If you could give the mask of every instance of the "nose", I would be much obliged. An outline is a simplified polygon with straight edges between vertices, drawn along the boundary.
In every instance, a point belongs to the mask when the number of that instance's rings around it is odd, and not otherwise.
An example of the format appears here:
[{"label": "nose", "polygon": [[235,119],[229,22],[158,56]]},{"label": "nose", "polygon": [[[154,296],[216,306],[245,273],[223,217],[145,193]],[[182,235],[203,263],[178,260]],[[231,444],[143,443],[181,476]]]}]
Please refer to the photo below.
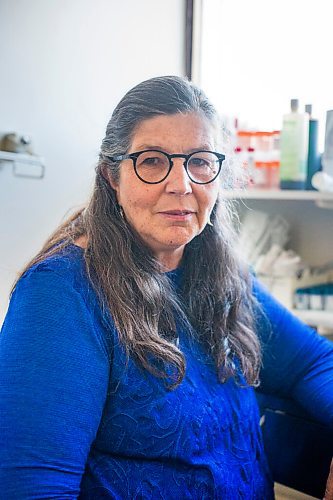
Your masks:
[{"label": "nose", "polygon": [[182,195],[187,194],[192,192],[192,185],[184,166],[185,159],[181,158],[174,159],[172,161],[172,167],[170,172],[166,180],[166,188],[167,192],[172,193],[178,194]]}]

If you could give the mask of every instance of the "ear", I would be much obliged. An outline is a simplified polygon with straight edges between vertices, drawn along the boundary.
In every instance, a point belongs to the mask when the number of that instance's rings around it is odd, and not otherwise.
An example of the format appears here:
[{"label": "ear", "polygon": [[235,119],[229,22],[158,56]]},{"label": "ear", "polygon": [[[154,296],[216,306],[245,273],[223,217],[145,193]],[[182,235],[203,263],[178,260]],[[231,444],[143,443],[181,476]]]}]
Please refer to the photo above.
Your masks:
[{"label": "ear", "polygon": [[116,194],[117,201],[118,201],[119,191],[119,185],[115,180],[112,175],[110,171],[107,167],[104,167],[102,170],[102,174],[105,179],[110,185],[114,190]]}]

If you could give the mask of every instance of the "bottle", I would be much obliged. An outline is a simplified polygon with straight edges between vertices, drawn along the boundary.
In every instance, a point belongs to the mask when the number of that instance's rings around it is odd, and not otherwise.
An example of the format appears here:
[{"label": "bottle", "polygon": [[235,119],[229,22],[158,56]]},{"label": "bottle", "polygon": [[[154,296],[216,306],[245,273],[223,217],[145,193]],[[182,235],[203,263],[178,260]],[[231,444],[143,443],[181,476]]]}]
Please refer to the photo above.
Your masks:
[{"label": "bottle", "polygon": [[311,181],[314,174],[319,171],[321,167],[320,156],[318,152],[318,120],[312,118],[312,105],[308,103],[305,107],[305,111],[309,116],[309,128],[308,151],[307,171],[306,188],[308,190],[314,190]]},{"label": "bottle", "polygon": [[254,187],[260,189],[265,189],[269,188],[268,172],[267,165],[268,162],[264,161],[260,161],[256,160],[255,162],[255,166],[253,178]]},{"label": "bottle", "polygon": [[322,162],[323,172],[329,176],[333,177],[333,110],[328,110],[326,114],[325,140],[325,145],[324,152],[322,158]]},{"label": "bottle", "polygon": [[275,160],[271,161],[270,161],[266,163],[267,176],[268,188],[271,189],[279,189],[280,169],[280,162]]},{"label": "bottle", "polygon": [[280,162],[280,137],[281,133],[280,130],[274,130],[272,133],[272,144],[273,142],[272,151],[272,157],[273,161],[277,161]]},{"label": "bottle", "polygon": [[298,99],[291,99],[291,113],[287,114],[283,116],[283,122],[281,134],[281,148],[280,171],[280,185],[281,189],[305,189],[306,185],[308,153],[309,121],[309,117],[308,113],[298,113]]}]

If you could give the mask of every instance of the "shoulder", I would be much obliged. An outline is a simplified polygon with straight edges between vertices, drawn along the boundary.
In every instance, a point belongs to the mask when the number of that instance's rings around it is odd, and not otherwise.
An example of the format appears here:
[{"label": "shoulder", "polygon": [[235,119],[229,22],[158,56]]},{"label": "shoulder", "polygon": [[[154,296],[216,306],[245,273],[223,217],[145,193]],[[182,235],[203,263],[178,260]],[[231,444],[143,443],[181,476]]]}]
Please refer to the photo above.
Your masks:
[{"label": "shoulder", "polygon": [[84,252],[83,249],[74,245],[70,245],[45,258],[41,261],[31,266],[22,276],[18,282],[18,284],[27,281],[36,276],[53,276],[63,280],[75,288],[77,288],[88,282],[88,279],[85,270]]},{"label": "shoulder", "polygon": [[56,292],[61,293],[62,300],[65,301],[67,296],[76,292],[86,304],[88,308],[95,307],[98,300],[95,292],[87,275],[83,249],[75,245],[69,245],[39,262],[33,265],[21,276],[16,285],[13,296],[22,292],[22,290],[30,290],[45,289]]},{"label": "shoulder", "polygon": [[111,317],[101,308],[99,299],[87,275],[83,249],[70,245],[29,268],[18,281],[12,295],[4,326],[17,323],[16,317],[25,313],[27,322],[35,329],[37,322],[50,327],[51,323],[56,330],[61,325],[67,325],[67,330],[76,331],[90,330],[107,349],[106,332],[108,337],[113,336],[113,323]]},{"label": "shoulder", "polygon": [[256,307],[256,311],[257,315],[261,316],[275,317],[283,315],[288,312],[286,308],[275,298],[264,284],[259,281],[256,277],[252,275],[251,278],[252,294],[255,300]]},{"label": "shoulder", "polygon": [[253,277],[253,295],[256,301],[255,312],[256,331],[262,342],[263,347],[265,345],[272,349],[277,360],[287,356],[292,352],[301,352],[301,348],[309,353],[314,353],[322,350],[332,351],[332,347],[328,345],[327,341],[323,338],[312,328],[303,322],[288,309],[276,299],[272,295],[265,286]]}]

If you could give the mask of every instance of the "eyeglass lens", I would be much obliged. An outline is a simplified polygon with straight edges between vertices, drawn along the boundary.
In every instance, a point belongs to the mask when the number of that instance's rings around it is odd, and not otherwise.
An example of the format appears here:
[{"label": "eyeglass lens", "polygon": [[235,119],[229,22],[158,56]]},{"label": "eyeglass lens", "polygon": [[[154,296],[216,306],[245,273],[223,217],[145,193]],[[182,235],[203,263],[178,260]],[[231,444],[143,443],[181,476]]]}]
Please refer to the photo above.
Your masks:
[{"label": "eyeglass lens", "polygon": [[[155,183],[164,180],[168,173],[170,168],[169,158],[163,153],[159,151],[150,151],[141,153],[137,158],[136,163],[136,169],[137,173],[141,179],[147,182]],[[187,166],[187,170],[190,178],[194,181],[200,183],[206,183],[215,178],[219,170],[219,159],[213,152],[196,152],[190,156]]]}]

